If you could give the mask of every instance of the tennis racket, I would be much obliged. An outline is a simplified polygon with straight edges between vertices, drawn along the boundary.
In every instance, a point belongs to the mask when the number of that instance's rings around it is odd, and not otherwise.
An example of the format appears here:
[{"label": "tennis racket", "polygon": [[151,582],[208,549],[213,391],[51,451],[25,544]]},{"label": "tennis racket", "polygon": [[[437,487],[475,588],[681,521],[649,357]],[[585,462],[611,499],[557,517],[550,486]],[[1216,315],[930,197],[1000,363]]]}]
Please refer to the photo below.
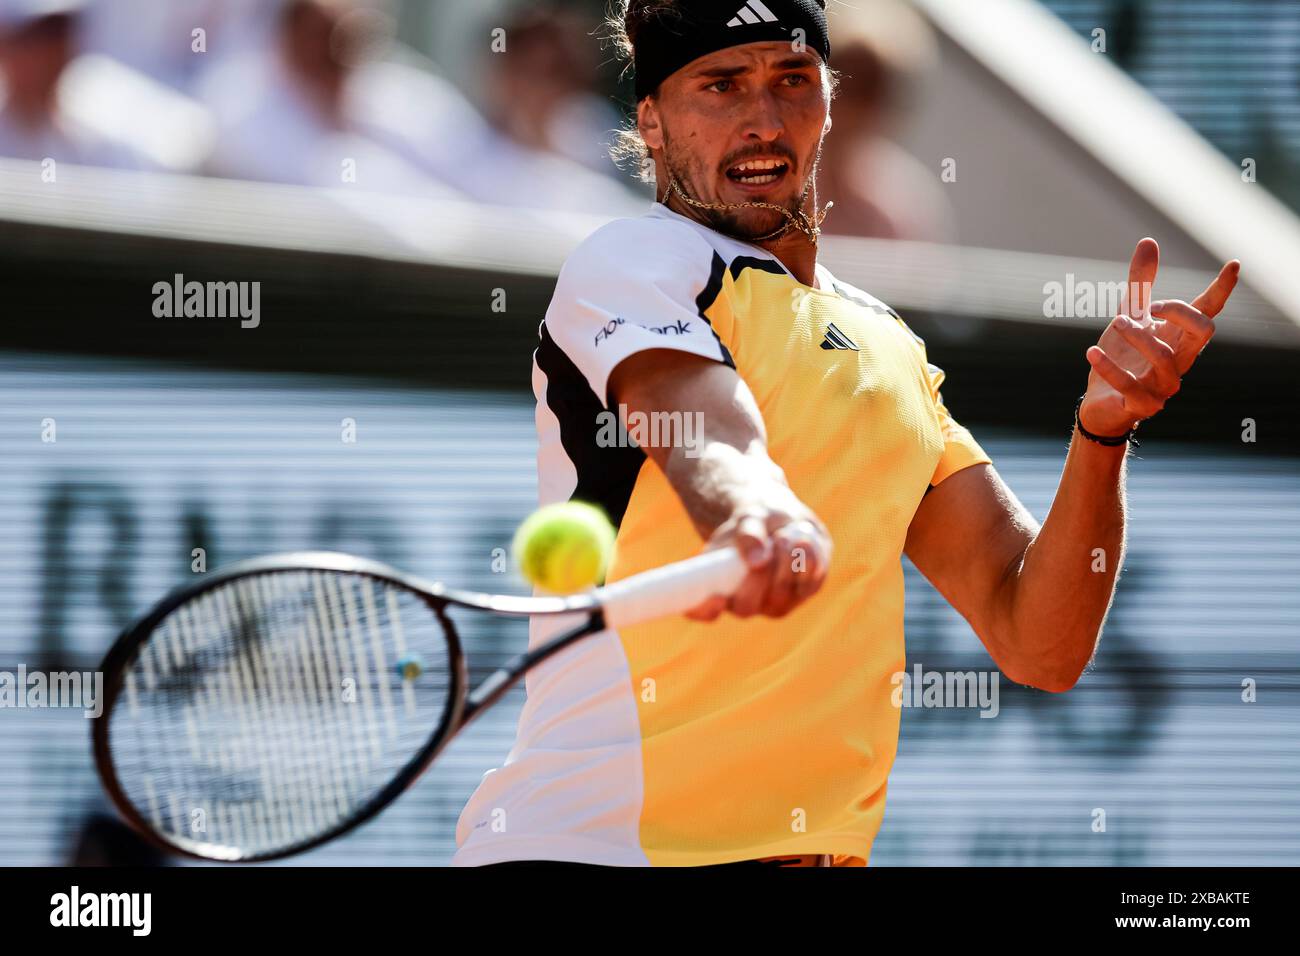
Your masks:
[{"label": "tennis racket", "polygon": [[[455,590],[410,576],[374,561],[331,552],[304,552],[246,560],[169,595],[121,636],[104,659],[104,708],[91,728],[96,766],[109,796],[125,818],[154,842],[182,855],[225,862],[265,861],[298,853],[332,840],[374,817],[418,778],[458,732],[505,694],[528,670],[606,627],[618,627],[686,611],[713,595],[731,595],[748,572],[738,552],[728,547],[570,597],[516,597]],[[512,659],[471,692],[467,661],[449,614],[451,607],[514,617],[580,615],[581,624]]]}]

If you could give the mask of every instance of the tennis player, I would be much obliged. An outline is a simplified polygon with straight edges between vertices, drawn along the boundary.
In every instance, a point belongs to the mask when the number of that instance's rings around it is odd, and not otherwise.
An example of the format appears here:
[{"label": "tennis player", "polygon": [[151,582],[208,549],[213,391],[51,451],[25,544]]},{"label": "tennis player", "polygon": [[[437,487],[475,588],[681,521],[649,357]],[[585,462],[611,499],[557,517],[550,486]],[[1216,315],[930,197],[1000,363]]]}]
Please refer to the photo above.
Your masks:
[{"label": "tennis player", "polygon": [[[534,368],[542,503],[577,498],[602,505],[619,528],[612,580],[727,544],[740,547],[752,571],[738,594],[679,618],[604,633],[530,674],[517,738],[504,766],[487,773],[458,822],[458,866],[547,860],[599,865],[866,865],[882,816],[900,722],[890,678],[904,670],[904,553],[967,620],[1007,679],[1048,691],[1074,686],[1095,652],[1124,552],[1126,452],[1138,424],[1161,410],[1209,339],[1239,272],[1234,260],[1195,302],[1149,301],[1159,247],[1145,238],[1132,256],[1128,305],[1085,354],[1090,367],[1081,403],[1060,413],[1075,426],[1057,496],[1041,527],[1002,481],[984,450],[950,413],[939,392],[945,375],[891,307],[830,274],[816,256],[825,210],[817,193],[817,162],[832,120],[831,46],[824,4],[815,0],[623,0],[616,31],[636,70],[636,142],[653,165],[658,201],[643,217],[614,222],[595,233],[566,262],[540,333]],[[641,446],[611,439],[611,414],[630,426],[652,420],[678,428],[643,430]],[[560,625],[535,620],[531,640],[541,641]],[[1028,400],[1009,386],[1007,402]]]}]

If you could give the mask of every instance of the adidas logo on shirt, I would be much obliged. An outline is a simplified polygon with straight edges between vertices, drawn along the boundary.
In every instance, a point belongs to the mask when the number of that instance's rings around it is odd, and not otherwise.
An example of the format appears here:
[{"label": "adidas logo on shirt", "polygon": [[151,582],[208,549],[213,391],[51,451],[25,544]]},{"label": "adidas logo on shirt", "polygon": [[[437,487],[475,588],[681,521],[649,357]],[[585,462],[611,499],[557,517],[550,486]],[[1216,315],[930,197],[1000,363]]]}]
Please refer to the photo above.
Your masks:
[{"label": "adidas logo on shirt", "polygon": [[830,350],[834,349],[859,351],[859,348],[832,323],[828,327],[825,338],[820,347],[824,350]]},{"label": "adidas logo on shirt", "polygon": [[761,0],[749,0],[728,23],[728,27],[738,27],[744,25],[753,25],[761,22],[772,23],[778,22],[778,18],[773,13]]}]

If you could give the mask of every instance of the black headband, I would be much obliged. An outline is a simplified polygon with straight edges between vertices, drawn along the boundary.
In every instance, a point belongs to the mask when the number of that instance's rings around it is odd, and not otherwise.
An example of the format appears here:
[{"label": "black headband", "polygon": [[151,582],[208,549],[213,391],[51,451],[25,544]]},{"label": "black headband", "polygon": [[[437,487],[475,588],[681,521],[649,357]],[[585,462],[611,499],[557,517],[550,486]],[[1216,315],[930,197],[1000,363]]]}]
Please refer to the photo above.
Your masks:
[{"label": "black headband", "polygon": [[695,60],[723,49],[749,43],[769,41],[802,42],[806,47],[819,53],[825,63],[829,64],[830,52],[829,31],[824,4],[815,0],[690,0],[689,11],[647,21],[637,32],[635,40],[636,97],[638,102],[656,91],[663,80]]}]

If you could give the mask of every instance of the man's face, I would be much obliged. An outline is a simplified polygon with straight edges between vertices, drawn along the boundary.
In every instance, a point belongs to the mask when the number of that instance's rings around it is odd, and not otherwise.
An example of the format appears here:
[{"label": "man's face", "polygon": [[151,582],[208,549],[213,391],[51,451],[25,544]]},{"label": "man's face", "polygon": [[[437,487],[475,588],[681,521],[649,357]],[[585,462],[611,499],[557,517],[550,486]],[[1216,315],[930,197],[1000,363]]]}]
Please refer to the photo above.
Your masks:
[{"label": "man's face", "polygon": [[[664,186],[674,175],[688,196],[708,204],[771,203],[796,213],[816,163],[822,139],[829,126],[830,87],[828,75],[817,52],[795,52],[789,43],[774,41],[737,46],[698,59],[665,80],[655,96],[642,103],[640,119],[643,135],[656,161],[659,181]],[[777,210],[744,208],[726,211],[695,211],[720,230],[742,238],[756,238],[772,232],[786,220]]]}]

